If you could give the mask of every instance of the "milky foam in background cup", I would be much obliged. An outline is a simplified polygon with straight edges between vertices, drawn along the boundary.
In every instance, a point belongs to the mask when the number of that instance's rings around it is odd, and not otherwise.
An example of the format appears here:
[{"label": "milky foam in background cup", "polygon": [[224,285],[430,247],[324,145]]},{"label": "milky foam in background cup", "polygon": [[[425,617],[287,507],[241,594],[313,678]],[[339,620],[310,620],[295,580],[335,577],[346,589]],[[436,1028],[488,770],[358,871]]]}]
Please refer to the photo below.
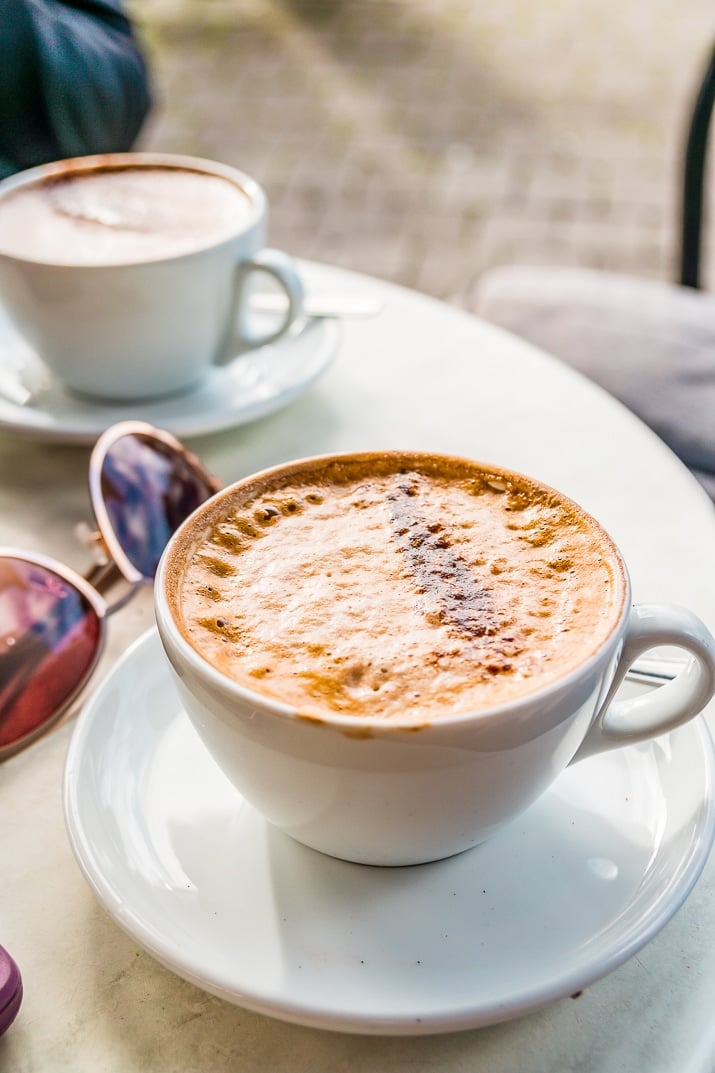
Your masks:
[{"label": "milky foam in background cup", "polygon": [[[222,490],[178,530],[162,559],[156,582],[157,623],[182,701],[203,742],[235,785],[270,821],[303,843],[338,857],[374,864],[412,864],[452,855],[489,837],[536,799],[574,758],[655,736],[695,716],[715,690],[715,642],[703,624],[684,608],[631,604],[627,572],[618,550],[602,527],[568,498],[520,474],[440,455],[388,452],[326,457],[282,465]],[[630,664],[640,653],[661,644],[677,644],[695,657],[687,672],[638,702],[611,699]]]},{"label": "milky foam in background cup", "polygon": [[[122,400],[152,398],[185,390],[199,383],[211,365],[231,358],[241,349],[273,341],[286,332],[301,313],[302,286],[295,264],[286,254],[265,248],[268,202],[258,183],[232,168],[199,159],[158,154],[127,153],[60,161],[18,174],[0,183],[0,299],[17,327],[52,372],[71,390],[99,398]],[[266,274],[288,295],[286,316],[259,335],[249,322],[247,295],[259,272]]]}]

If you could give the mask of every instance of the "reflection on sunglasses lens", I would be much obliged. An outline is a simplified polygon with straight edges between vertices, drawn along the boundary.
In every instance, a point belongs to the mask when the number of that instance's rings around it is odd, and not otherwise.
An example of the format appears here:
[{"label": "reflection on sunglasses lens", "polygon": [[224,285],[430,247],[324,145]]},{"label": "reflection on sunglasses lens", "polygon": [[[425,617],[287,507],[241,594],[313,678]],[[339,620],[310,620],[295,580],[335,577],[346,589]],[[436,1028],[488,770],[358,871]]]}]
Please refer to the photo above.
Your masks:
[{"label": "reflection on sunglasses lens", "polygon": [[206,483],[181,456],[158,440],[136,434],[123,436],[109,450],[104,461],[101,477],[102,492],[108,514],[116,536],[129,560],[145,578],[153,578],[161,555],[171,535],[190,513],[208,498],[210,490]]},{"label": "reflection on sunglasses lens", "polygon": [[99,617],[87,599],[73,586],[47,568],[10,557],[0,558],[0,756],[11,751],[13,745],[39,731],[57,716],[91,671],[99,648],[101,627]]}]

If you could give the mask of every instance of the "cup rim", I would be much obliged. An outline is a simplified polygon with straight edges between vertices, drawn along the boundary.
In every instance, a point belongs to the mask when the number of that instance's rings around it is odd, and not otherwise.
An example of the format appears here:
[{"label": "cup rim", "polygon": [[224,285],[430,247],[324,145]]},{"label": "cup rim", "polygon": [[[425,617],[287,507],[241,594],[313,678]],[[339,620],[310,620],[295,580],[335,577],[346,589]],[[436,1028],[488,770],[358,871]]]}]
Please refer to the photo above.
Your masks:
[{"label": "cup rim", "polygon": [[127,268],[131,269],[181,260],[221,248],[249,231],[266,216],[268,202],[265,192],[257,180],[233,166],[206,158],[183,154],[148,151],[127,151],[72,157],[46,163],[15,173],[0,181],[0,201],[22,187],[29,186],[55,176],[80,172],[123,170],[127,168],[162,168],[196,172],[223,178],[241,189],[251,202],[252,212],[243,224],[225,238],[181,252],[116,262],[83,263],[59,261],[7,251],[0,246],[0,258],[23,264],[43,266],[65,270],[109,271]]},{"label": "cup rim", "polygon": [[[282,462],[247,475],[221,489],[202,504],[181,524],[169,540],[158,565],[154,586],[154,601],[157,626],[164,646],[173,646],[184,660],[213,688],[232,695],[239,701],[272,716],[321,725],[348,732],[362,731],[367,738],[398,732],[410,732],[462,726],[476,722],[485,725],[532,705],[554,700],[560,693],[567,692],[578,678],[587,679],[601,662],[610,659],[621,637],[631,611],[632,589],[629,572],[621,551],[603,525],[573,499],[547,483],[517,470],[480,460],[437,451],[387,449],[363,451],[330,452]],[[202,515],[216,509],[216,505],[246,485],[271,478],[275,475],[301,471],[304,467],[344,460],[368,460],[388,455],[404,458],[429,458],[481,468],[500,476],[524,479],[544,491],[555,494],[561,501],[573,507],[601,536],[610,550],[613,564],[620,577],[621,603],[608,631],[591,653],[572,670],[533,690],[512,699],[478,709],[437,715],[430,718],[389,720],[329,711],[317,713],[304,712],[283,701],[250,688],[216,668],[183,635],[166,593],[166,585],[173,555],[192,526]],[[549,711],[549,705],[542,704],[543,712]],[[537,720],[532,711],[528,718]]]}]

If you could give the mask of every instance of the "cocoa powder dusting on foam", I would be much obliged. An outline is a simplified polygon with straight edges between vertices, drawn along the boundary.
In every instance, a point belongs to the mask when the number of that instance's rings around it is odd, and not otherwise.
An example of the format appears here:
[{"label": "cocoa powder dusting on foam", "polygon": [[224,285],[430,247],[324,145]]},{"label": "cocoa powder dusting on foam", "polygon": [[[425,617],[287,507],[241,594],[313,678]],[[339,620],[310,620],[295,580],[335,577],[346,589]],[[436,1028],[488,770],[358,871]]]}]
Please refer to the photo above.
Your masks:
[{"label": "cocoa powder dusting on foam", "polygon": [[386,498],[389,505],[394,539],[398,545],[419,590],[425,593],[428,613],[458,633],[470,639],[496,635],[502,623],[494,605],[492,590],[483,586],[462,557],[452,552],[449,536],[442,523],[428,520],[413,506],[418,493],[418,477],[411,476],[410,482],[401,481],[396,489],[387,493]]}]

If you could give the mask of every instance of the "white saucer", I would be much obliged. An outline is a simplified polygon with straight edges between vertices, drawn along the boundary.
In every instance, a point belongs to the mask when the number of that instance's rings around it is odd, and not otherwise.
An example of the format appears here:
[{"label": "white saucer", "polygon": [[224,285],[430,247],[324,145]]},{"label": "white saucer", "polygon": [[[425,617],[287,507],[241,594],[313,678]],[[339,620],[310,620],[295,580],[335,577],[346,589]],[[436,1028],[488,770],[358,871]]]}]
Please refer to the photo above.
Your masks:
[{"label": "white saucer", "polygon": [[701,719],[654,743],[626,748],[574,765],[527,814],[490,842],[448,861],[408,868],[382,869],[341,862],[306,848],[267,825],[220,774],[183,713],[168,678],[157,635],[152,630],[132,647],[83,709],[72,738],[65,774],[65,817],[75,855],[96,896],[122,928],[166,966],[203,989],[248,1008],[305,1025],[373,1034],[422,1034],[481,1026],[522,1014],[580,990],[627,959],[659,931],[687,897],[705,862],[714,837],[713,747]]},{"label": "white saucer", "polygon": [[[243,354],[230,364],[212,369],[202,384],[195,390],[169,398],[145,403],[107,404],[74,396],[42,370],[38,375],[39,361],[19,337],[0,307],[0,427],[20,432],[37,439],[90,444],[110,424],[128,418],[142,419],[185,437],[213,432],[247,423],[282,408],[307,389],[325,370],[337,352],[342,328],[337,320],[311,319],[296,323],[293,330],[276,343]],[[14,387],[17,377],[31,385],[39,380],[28,401],[24,401]]]}]

